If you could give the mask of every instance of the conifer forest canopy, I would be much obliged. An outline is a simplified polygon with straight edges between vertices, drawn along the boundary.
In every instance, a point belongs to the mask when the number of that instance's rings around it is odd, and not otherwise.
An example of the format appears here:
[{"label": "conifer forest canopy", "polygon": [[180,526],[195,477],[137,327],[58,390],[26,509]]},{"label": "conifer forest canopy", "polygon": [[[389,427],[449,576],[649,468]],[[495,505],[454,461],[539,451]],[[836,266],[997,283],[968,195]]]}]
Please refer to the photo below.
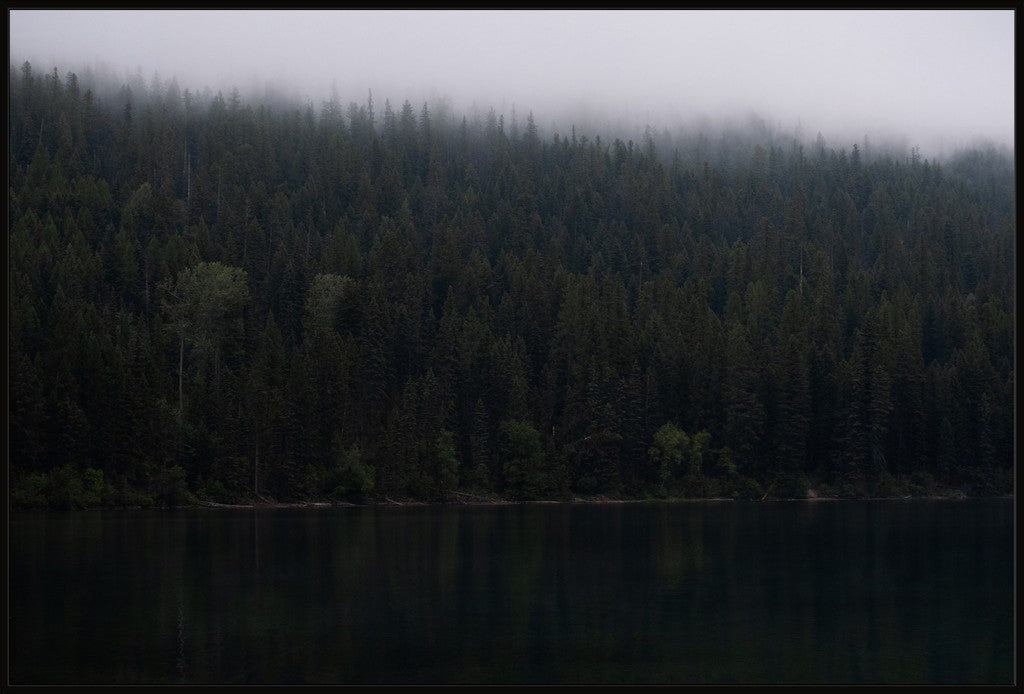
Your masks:
[{"label": "conifer forest canopy", "polygon": [[809,485],[842,496],[881,496],[955,489],[971,494],[1004,494],[1012,490],[1015,207],[1014,164],[1007,151],[977,147],[943,159],[757,131],[666,140],[648,133],[633,140],[599,132],[543,133],[529,116],[495,113],[473,118],[425,104],[328,101],[314,105],[181,90],[175,81],[147,86],[85,80],[27,63],[9,66],[9,416],[12,499],[20,507],[81,507],[279,500],[451,499],[455,493],[511,498],[800,495]]}]

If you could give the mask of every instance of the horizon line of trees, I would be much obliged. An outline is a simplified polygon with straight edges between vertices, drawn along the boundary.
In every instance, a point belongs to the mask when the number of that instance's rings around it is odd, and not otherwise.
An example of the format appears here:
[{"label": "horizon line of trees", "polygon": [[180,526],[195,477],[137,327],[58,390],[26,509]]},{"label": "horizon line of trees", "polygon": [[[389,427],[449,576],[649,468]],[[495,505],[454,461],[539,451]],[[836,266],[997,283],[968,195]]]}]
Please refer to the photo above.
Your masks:
[{"label": "horizon line of trees", "polygon": [[392,104],[255,105],[218,94],[202,106],[172,85],[139,101],[114,85],[82,85],[75,74],[37,73],[27,63],[11,69],[9,119],[9,411],[12,494],[15,505],[61,507],[273,499],[451,498],[457,493],[552,499],[573,494],[727,496],[800,493],[809,481],[848,496],[934,491],[938,486],[994,495],[1012,489],[1015,206],[1013,161],[995,150],[970,150],[944,163],[814,145],[738,139],[708,149],[697,136],[666,153],[650,135],[638,143],[570,135],[541,140],[532,116],[512,129],[493,110],[483,123]]}]

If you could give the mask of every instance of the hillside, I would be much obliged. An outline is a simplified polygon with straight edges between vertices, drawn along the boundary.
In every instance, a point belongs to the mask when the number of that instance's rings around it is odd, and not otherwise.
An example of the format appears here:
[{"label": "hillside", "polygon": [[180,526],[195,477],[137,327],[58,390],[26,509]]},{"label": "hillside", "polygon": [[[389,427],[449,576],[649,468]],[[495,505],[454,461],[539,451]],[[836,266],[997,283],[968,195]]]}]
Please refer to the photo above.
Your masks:
[{"label": "hillside", "polygon": [[1004,153],[974,149],[945,161],[779,137],[675,140],[672,152],[649,136],[636,142],[575,133],[541,135],[531,117],[516,123],[495,112],[478,121],[413,105],[261,102],[180,90],[175,82],[148,88],[80,83],[75,74],[37,73],[28,64],[10,67],[8,235],[10,480],[18,507],[78,507],[278,500],[450,499],[453,491],[513,498],[708,496],[759,498],[808,487],[849,497],[935,493],[1002,494],[1012,490],[1015,207],[1013,161]]}]

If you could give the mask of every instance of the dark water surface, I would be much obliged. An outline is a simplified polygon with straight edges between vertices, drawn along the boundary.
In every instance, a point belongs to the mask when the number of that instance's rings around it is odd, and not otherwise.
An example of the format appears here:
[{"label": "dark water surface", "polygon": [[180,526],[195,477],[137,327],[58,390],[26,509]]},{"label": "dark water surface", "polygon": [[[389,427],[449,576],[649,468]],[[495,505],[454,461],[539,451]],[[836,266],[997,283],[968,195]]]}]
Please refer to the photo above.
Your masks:
[{"label": "dark water surface", "polygon": [[89,512],[14,515],[11,521],[11,670],[13,683],[524,683],[816,683],[1011,683],[1013,675],[1013,503],[1003,500],[644,504]]}]

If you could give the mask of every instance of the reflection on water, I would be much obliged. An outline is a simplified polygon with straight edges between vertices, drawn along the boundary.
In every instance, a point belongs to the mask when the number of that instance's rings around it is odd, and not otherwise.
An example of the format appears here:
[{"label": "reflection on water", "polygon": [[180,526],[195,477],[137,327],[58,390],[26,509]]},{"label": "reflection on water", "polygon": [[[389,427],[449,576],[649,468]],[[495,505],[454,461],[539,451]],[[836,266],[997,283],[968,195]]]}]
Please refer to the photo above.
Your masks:
[{"label": "reflection on water", "polygon": [[11,661],[13,683],[316,683],[349,682],[557,683],[1012,682],[1012,503],[1006,500],[962,501],[562,505],[117,512],[15,515],[11,531]]}]

